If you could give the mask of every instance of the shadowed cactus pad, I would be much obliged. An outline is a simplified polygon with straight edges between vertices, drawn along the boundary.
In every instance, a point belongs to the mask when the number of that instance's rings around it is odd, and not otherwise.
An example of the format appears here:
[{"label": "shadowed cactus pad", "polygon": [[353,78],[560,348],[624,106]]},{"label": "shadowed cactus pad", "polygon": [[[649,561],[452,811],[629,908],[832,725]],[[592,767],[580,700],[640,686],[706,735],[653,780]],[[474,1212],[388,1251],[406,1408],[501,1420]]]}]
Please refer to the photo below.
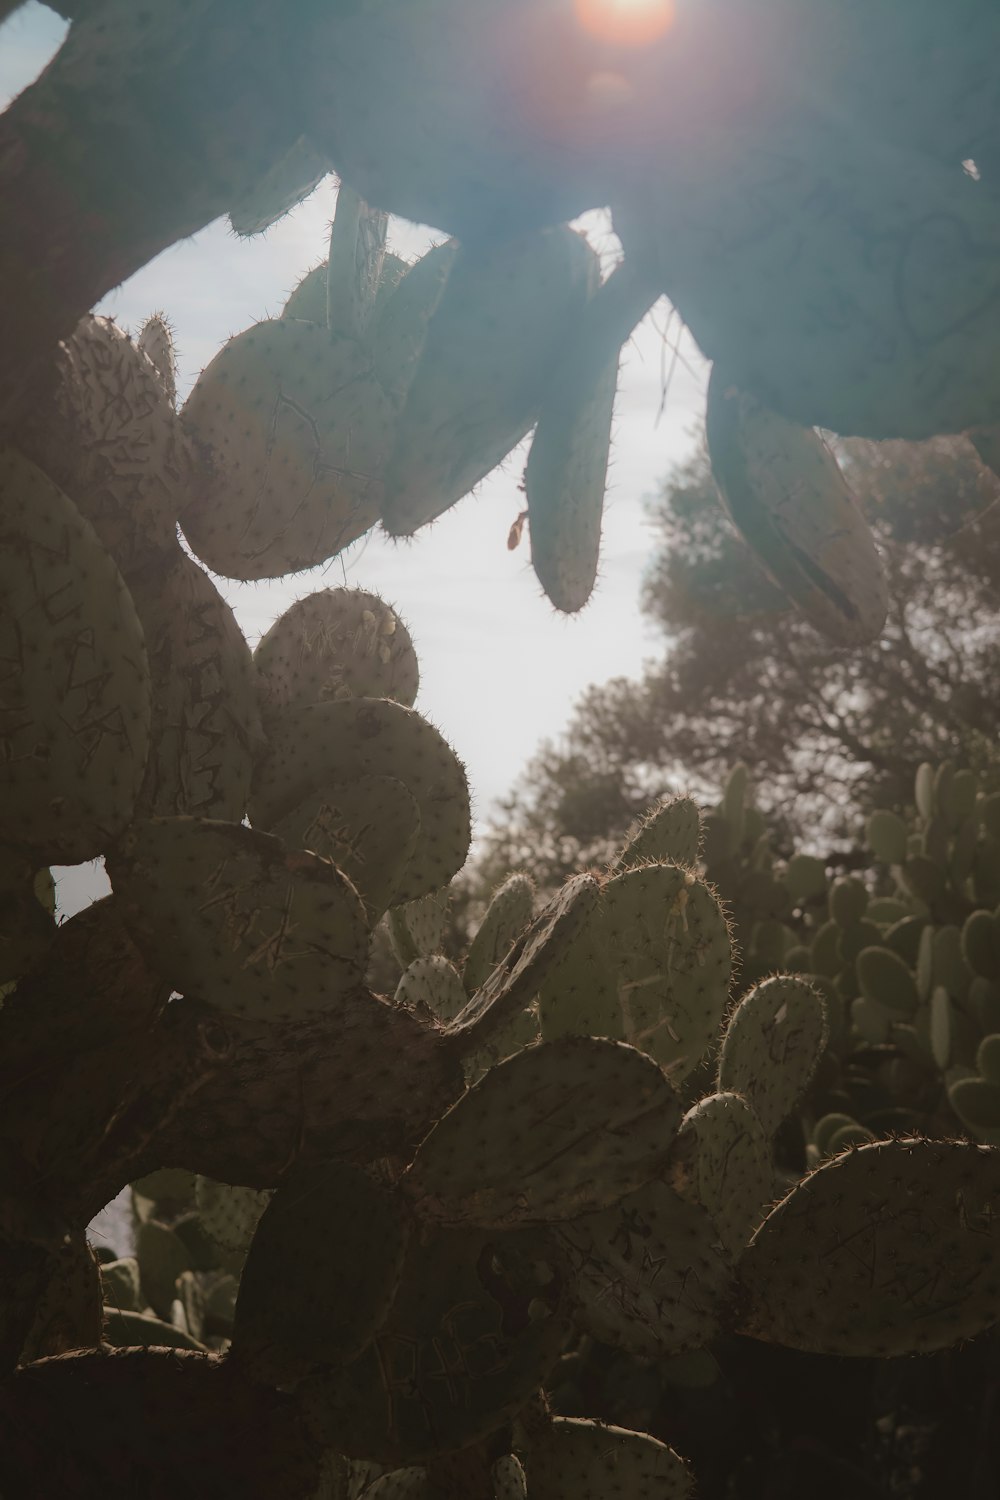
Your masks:
[{"label": "shadowed cactus pad", "polygon": [[447,958],[440,954],[418,956],[403,972],[395,993],[395,1002],[418,1011],[423,1010],[443,1022],[451,1022],[464,1009],[467,999],[465,988],[457,971]]},{"label": "shadowed cactus pad", "polygon": [[248,813],[255,827],[270,828],[318,788],[367,776],[390,776],[403,782],[414,797],[420,813],[420,831],[416,847],[394,893],[395,902],[406,902],[437,889],[455,874],[467,856],[471,836],[469,794],[463,767],[440,733],[416,712],[388,700],[360,698],[305,706],[285,713],[271,735],[268,751],[258,765]]},{"label": "shadowed cactus pad", "polygon": [[526,1403],[559,1355],[568,1324],[564,1286],[544,1235],[531,1231],[496,1236],[468,1231],[429,1231],[411,1240],[394,1306],[368,1350],[347,1366],[312,1376],[299,1388],[306,1419],[321,1441],[351,1456],[371,1458],[393,1465],[414,1464],[437,1453],[463,1448],[492,1432]]},{"label": "shadowed cactus pad", "polygon": [[421,1217],[444,1224],[501,1227],[567,1219],[606,1207],[649,1180],[665,1165],[680,1116],[679,1101],[657,1066],[637,1050],[598,1038],[569,1038],[528,1048],[490,1071],[452,1107],[424,1139],[402,1183]]},{"label": "shadowed cactus pad", "polygon": [[292,1385],[318,1366],[339,1365],[358,1356],[385,1318],[398,1285],[410,1227],[402,1198],[362,1169],[349,1163],[299,1161],[280,1182],[259,1222],[242,1275],[234,1322],[231,1357],[251,1370],[256,1378],[282,1386]]},{"label": "shadowed cactus pad", "polygon": [[738,1266],[746,1301],[737,1326],[744,1333],[811,1352],[881,1357],[945,1348],[990,1326],[1000,1318],[1000,1259],[997,1248],[1000,1222],[1000,1154],[992,1147],[916,1139],[896,1139],[860,1146],[822,1163],[770,1212]]},{"label": "shadowed cactus pad", "polygon": [[609,880],[603,890],[603,936],[617,979],[618,1001],[626,1040],[654,1058],[677,1081],[692,1071],[714,1040],[727,1004],[732,955],[728,921],[715,895],[705,883],[683,868],[656,864],[625,871]]},{"label": "shadowed cactus pad", "polygon": [[682,1458],[665,1444],[643,1433],[590,1420],[554,1417],[548,1425],[532,1436],[525,1457],[528,1493],[536,1500],[609,1500],[613,1496],[628,1496],[630,1500],[687,1500],[695,1495],[694,1478]]},{"label": "shadowed cactus pad", "polygon": [[710,380],[706,425],[713,475],[733,521],[776,582],[795,601],[817,629],[838,645],[859,646],[875,638],[884,626],[888,604],[888,585],[873,537],[828,447],[815,432],[795,425],[729,385],[724,372],[717,365]]},{"label": "shadowed cactus pad", "polygon": [[598,281],[598,257],[582,237],[564,226],[484,245],[460,249],[428,327],[423,349],[396,425],[393,450],[387,470],[383,524],[392,535],[408,535],[447,510],[500,463],[531,427],[561,346]]},{"label": "shadowed cactus pad", "polygon": [[603,1212],[582,1217],[554,1229],[555,1241],[566,1256],[581,1324],[600,1341],[651,1359],[702,1347],[717,1335],[733,1288],[732,1268],[712,1218],[700,1204],[683,1199],[663,1182],[653,1181]]},{"label": "shadowed cactus pad", "polygon": [[338,996],[362,983],[368,950],[368,921],[361,899],[346,877],[327,861],[307,852],[290,852],[280,840],[234,824],[189,818],[147,820],[133,826],[108,865],[129,931],[152,965],[177,989],[231,1013],[278,1021],[336,1009]]},{"label": "shadowed cactus pad", "polygon": [[514,874],[495,890],[488,907],[471,942],[463,969],[463,982],[469,994],[473,994],[488,978],[498,963],[506,956],[515,940],[531,922],[534,903],[534,887],[530,878],[522,874]]},{"label": "shadowed cactus pad", "polygon": [[40,863],[73,863],[99,856],[132,817],[149,748],[151,703],[149,670],[141,628],[132,601],[115,564],[69,499],[38,469],[13,448],[0,446],[0,731],[3,753],[0,757],[0,839],[36,853]]},{"label": "shadowed cactus pad", "polygon": [[701,843],[701,819],[697,805],[691,797],[681,796],[662,801],[650,810],[632,831],[613,865],[615,870],[657,862],[692,868],[698,860]]},{"label": "shadowed cactus pad", "polygon": [[410,634],[393,609],[380,598],[364,590],[329,589],[311,594],[293,604],[263,636],[253,655],[261,709],[266,721],[290,708],[351,697],[387,698],[411,707],[417,694],[420,673]]},{"label": "shadowed cactus pad", "polygon": [[323,328],[290,318],[261,323],[230,340],[201,375],[181,414],[187,432],[204,448],[214,472],[211,481],[183,513],[182,526],[194,552],[216,572],[243,580],[275,577],[325,561],[376,523],[382,506],[382,473],[389,442],[390,415],[387,399],[370,374],[370,356],[355,341],[332,341]]},{"label": "shadowed cactus pad", "polygon": [[183,814],[241,822],[248,804],[253,758],[263,746],[250,651],[231,609],[203,568],[175,546],[173,555],[158,562],[131,583],[133,596],[146,641],[153,691],[152,742],[137,811],[145,815],[173,816]]}]

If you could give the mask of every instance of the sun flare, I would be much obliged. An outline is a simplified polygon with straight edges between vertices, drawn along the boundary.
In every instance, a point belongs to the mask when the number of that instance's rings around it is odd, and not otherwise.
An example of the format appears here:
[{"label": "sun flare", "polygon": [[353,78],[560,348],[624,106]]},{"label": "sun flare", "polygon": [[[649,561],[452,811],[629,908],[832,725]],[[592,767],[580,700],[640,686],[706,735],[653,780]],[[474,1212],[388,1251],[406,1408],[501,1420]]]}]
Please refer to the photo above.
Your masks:
[{"label": "sun flare", "polygon": [[638,47],[657,41],[668,31],[674,21],[676,8],[675,0],[574,0],[577,17],[582,28],[595,39],[621,47]]}]

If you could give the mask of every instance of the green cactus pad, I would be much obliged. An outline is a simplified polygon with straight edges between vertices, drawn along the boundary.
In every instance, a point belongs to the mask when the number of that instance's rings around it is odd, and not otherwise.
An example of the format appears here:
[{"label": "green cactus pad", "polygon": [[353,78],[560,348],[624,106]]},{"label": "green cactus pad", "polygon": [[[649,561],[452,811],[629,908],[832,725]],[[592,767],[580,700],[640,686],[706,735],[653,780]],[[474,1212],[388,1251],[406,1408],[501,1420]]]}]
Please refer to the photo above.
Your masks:
[{"label": "green cactus pad", "polygon": [[853,927],[865,917],[869,899],[867,889],[862,881],[854,877],[839,877],[832,885],[829,892],[829,905],[830,917],[840,928],[845,929]]},{"label": "green cactus pad", "polygon": [[406,968],[415,958],[435,953],[441,946],[447,921],[450,897],[446,887],[393,908],[389,914],[388,930],[394,953],[402,968]]},{"label": "green cactus pad", "polygon": [[441,954],[417,957],[403,972],[394,996],[395,1002],[415,1010],[424,1009],[441,1022],[451,1022],[464,1009],[468,998],[460,976],[448,959]]},{"label": "green cactus pad", "polygon": [[433,1493],[429,1487],[426,1469],[420,1466],[411,1466],[406,1468],[396,1469],[379,1476],[363,1493],[362,1500],[433,1500]]},{"label": "green cactus pad", "polygon": [[635,1500],[687,1500],[695,1494],[694,1479],[685,1461],[669,1447],[647,1434],[586,1419],[554,1418],[533,1437],[525,1455],[527,1478],[531,1500],[579,1500],[583,1497],[625,1496]]},{"label": "green cactus pad", "polygon": [[103,1300],[106,1305],[118,1311],[141,1311],[145,1304],[141,1291],[139,1262],[135,1257],[126,1257],[103,1263],[100,1267]]},{"label": "green cactus pad", "polygon": [[101,855],[132,818],[149,748],[151,706],[149,669],[141,630],[131,598],[113,561],[69,499],[38,469],[13,448],[0,446],[0,655],[4,662],[0,735],[4,748],[0,763],[0,840],[36,855],[38,863],[76,863]]},{"label": "green cactus pad", "polygon": [[363,903],[346,877],[327,861],[305,851],[289,851],[280,840],[234,824],[189,818],[147,820],[133,825],[108,864],[130,934],[156,970],[179,991],[233,1013],[278,1021],[335,1010],[338,996],[363,982],[370,933]]},{"label": "green cactus pad", "polygon": [[428,327],[441,300],[446,284],[461,251],[457,241],[452,240],[432,248],[411,267],[405,268],[394,286],[386,289],[378,300],[374,312],[371,333],[375,375],[380,384],[397,404],[404,399],[416,372],[426,339]]},{"label": "green cactus pad", "polygon": [[785,873],[785,882],[792,897],[798,902],[808,902],[825,896],[827,889],[827,876],[824,862],[812,856],[799,854],[792,857],[788,862]]},{"label": "green cactus pad", "polygon": [[389,442],[390,414],[387,398],[370,375],[370,356],[355,342],[331,339],[325,330],[301,320],[265,321],[232,338],[200,376],[181,414],[185,429],[210,457],[212,479],[185,510],[180,521],[192,549],[215,573],[246,580],[276,577],[321,563],[362,535],[378,520],[382,502],[382,475]]},{"label": "green cactus pad", "polygon": [[1000,1127],[1000,1085],[985,1078],[970,1077],[956,1080],[948,1089],[949,1102],[961,1121],[975,1131],[997,1131]]},{"label": "green cactus pad", "polygon": [[493,1500],[527,1500],[526,1476],[520,1460],[513,1454],[506,1454],[496,1460],[491,1468],[491,1476],[493,1487]]},{"label": "green cactus pad", "polygon": [[606,938],[603,909],[593,911],[584,929],[571,943],[541,985],[539,995],[539,1017],[542,1036],[548,1041],[564,1036],[599,1036],[618,1041],[628,1040],[619,997],[619,976]]},{"label": "green cactus pad", "polygon": [[395,899],[400,879],[417,847],[420,830],[420,813],[414,797],[402,782],[387,776],[367,776],[312,792],[300,805],[278,820],[271,832],[289,847],[306,849],[332,861],[347,876],[365,903],[372,926]]},{"label": "green cactus pad", "polygon": [[196,1179],[197,1222],[200,1240],[206,1236],[213,1246],[225,1256],[241,1262],[247,1254],[258,1223],[271,1197],[271,1190],[259,1190],[217,1182],[200,1174]]},{"label": "green cactus pad", "polygon": [[420,670],[409,632],[394,610],[376,595],[361,590],[340,588],[311,593],[288,608],[263,636],[254,652],[258,695],[265,723],[280,717],[288,709],[334,700],[362,697],[391,699],[410,708],[417,694]]},{"label": "green cactus pad", "polygon": [[533,1231],[492,1236],[453,1230],[412,1238],[403,1266],[402,1279],[393,1307],[370,1347],[349,1365],[308,1378],[296,1392],[307,1423],[319,1441],[351,1456],[372,1458],[391,1465],[416,1464],[436,1453],[461,1449],[494,1431],[527,1402],[558,1357],[568,1328],[565,1291],[546,1239]]},{"label": "green cactus pad", "polygon": [[856,972],[862,995],[905,1017],[912,1017],[920,1003],[920,999],[913,974],[901,957],[890,949],[881,946],[863,948],[856,958]]},{"label": "green cactus pad", "polygon": [[392,535],[409,535],[448,509],[493,470],[529,430],[538,411],[561,348],[597,283],[599,260],[584,238],[564,225],[460,249],[429,324],[419,361],[396,425],[394,447],[386,472],[383,524]]},{"label": "green cactus pad", "polygon": [[154,342],[151,331],[146,337],[161,363],[157,365],[109,318],[86,316],[59,349],[56,359],[57,379],[56,410],[46,415],[37,441],[31,441],[31,453],[90,523],[122,572],[130,579],[135,570],[176,549],[176,519],[187,498],[187,481],[192,471],[192,457],[175,416],[169,378],[163,379],[169,358],[162,332]]},{"label": "green cactus pad", "polygon": [[603,936],[617,977],[618,997],[626,1040],[654,1058],[676,1082],[691,1072],[714,1041],[728,1002],[732,955],[728,921],[714,892],[688,869],[656,864],[627,871],[610,879],[603,889]]},{"label": "green cactus pad", "polygon": [[316,1367],[345,1363],[359,1355],[383,1321],[398,1287],[410,1227],[400,1196],[361,1168],[346,1162],[299,1161],[284,1175],[258,1223],[243,1270],[233,1326],[231,1357],[250,1370],[254,1377],[282,1386],[293,1385]]},{"label": "green cactus pad", "polygon": [[282,319],[297,319],[312,323],[323,328],[327,327],[327,264],[325,260],[302,277],[287,298],[280,315]]},{"label": "green cactus pad", "polygon": [[293,143],[261,178],[229,208],[230,227],[238,236],[247,237],[262,233],[308,197],[332,169],[330,159],[304,135]]},{"label": "green cactus pad", "polygon": [[155,371],[162,389],[171,407],[176,405],[176,357],[171,326],[163,313],[158,312],[151,315],[143,325],[135,339],[136,347],[149,360]]},{"label": "green cactus pad", "polygon": [[822,999],[806,980],[793,976],[775,976],[761,981],[745,995],[730,1017],[722,1042],[717,1075],[717,1091],[738,1093],[748,1102],[767,1136],[773,1135],[803,1094],[814,1073],[827,1039],[826,1009]]},{"label": "green cactus pad", "polygon": [[671,1173],[672,1186],[684,1196],[703,1205],[717,1228],[723,1244],[734,1261],[739,1257],[775,1196],[775,1173],[771,1163],[771,1145],[752,1109],[738,1093],[717,1093],[703,1097],[684,1117],[679,1131]]},{"label": "green cactus pad", "polygon": [[992,1033],[983,1037],[979,1044],[976,1055],[976,1065],[980,1073],[985,1079],[994,1084],[1000,1085],[1000,1034]]},{"label": "green cactus pad", "polygon": [[677,1098],[657,1066],[635,1049],[602,1039],[568,1038],[530,1048],[496,1067],[452,1106],[421,1144],[402,1184],[420,1216],[427,1220],[455,1226],[503,1227],[567,1219],[607,1207],[651,1179],[665,1164],[681,1114]]},{"label": "green cactus pad", "polygon": [[903,863],[907,856],[908,831],[905,823],[897,814],[887,809],[879,809],[872,813],[866,822],[866,836],[868,844],[877,859],[888,865],[898,865]]},{"label": "green cactus pad", "polygon": [[872,641],[884,626],[888,603],[887,582],[874,540],[829,448],[814,431],[794,424],[733,387],[721,367],[715,365],[709,385],[706,427],[714,477],[733,520],[772,577],[820,632],[839,645],[856,646]]},{"label": "green cactus pad", "polygon": [[463,983],[468,994],[472,995],[485,983],[495,968],[506,956],[515,940],[531,922],[534,903],[534,884],[525,874],[513,874],[495,892],[471,942],[462,973]]},{"label": "green cactus pad", "polygon": [[176,1348],[207,1352],[206,1346],[186,1331],[169,1322],[139,1311],[112,1307],[106,1311],[103,1332],[103,1342],[113,1347],[126,1348],[148,1347],[161,1348]]},{"label": "green cactus pad", "polygon": [[689,796],[679,796],[662,801],[649,811],[630,835],[611,868],[616,871],[655,862],[692,867],[698,862],[701,840],[701,819],[697,805]]},{"label": "green cactus pad", "polygon": [[560,612],[575,613],[589,601],[597,575],[614,403],[617,389],[618,350],[611,359],[596,370],[560,369],[553,389],[545,394],[524,472],[532,566],[547,597]]},{"label": "green cactus pad", "polygon": [[578,1302],[580,1322],[600,1341],[653,1359],[703,1346],[717,1336],[732,1287],[732,1268],[714,1223],[704,1207],[681,1197],[662,1182],[651,1182],[610,1209],[559,1226],[552,1232],[572,1275],[572,1291]]},{"label": "green cactus pad", "polygon": [[416,848],[400,878],[393,900],[401,904],[438,889],[458,871],[468,855],[471,833],[469,794],[463,766],[438,731],[419,714],[389,700],[359,698],[311,705],[286,712],[272,732],[268,751],[257,766],[249,807],[250,820],[256,828],[270,828],[319,787],[379,774],[401,780],[413,795],[420,813],[420,830]]},{"label": "green cactus pad", "polygon": [[132,593],[145,637],[153,690],[152,742],[136,814],[170,816],[182,814],[240,822],[246,812],[254,756],[263,748],[251,654],[232,611],[203,569],[177,547],[172,556],[132,581]]},{"label": "green cactus pad", "polygon": [[1000,1276],[997,1243],[1000,1233],[1000,1155],[993,1148],[922,1139],[895,1139],[867,1144],[827,1161],[800,1182],[766,1219],[738,1267],[746,1298],[737,1329],[752,1336],[810,1352],[882,1357],[944,1348],[976,1334],[1000,1319]]},{"label": "green cactus pad", "polygon": [[173,1230],[154,1219],[148,1219],[138,1225],[136,1233],[136,1255],[139,1263],[142,1291],[147,1302],[161,1318],[169,1319],[171,1307],[176,1295],[176,1284],[179,1277],[190,1268],[190,1257],[186,1246]]},{"label": "green cactus pad", "polygon": [[388,216],[383,210],[372,208],[342,179],[338,187],[336,209],[329,240],[327,292],[327,325],[333,337],[359,339],[365,336],[374,306],[384,261]]},{"label": "green cactus pad", "polygon": [[549,975],[585,929],[598,903],[600,887],[592,876],[584,873],[569,880],[538,915],[470,1000],[466,1010],[457,1018],[453,1029],[467,1037],[476,1046],[528,1007],[545,984]]}]

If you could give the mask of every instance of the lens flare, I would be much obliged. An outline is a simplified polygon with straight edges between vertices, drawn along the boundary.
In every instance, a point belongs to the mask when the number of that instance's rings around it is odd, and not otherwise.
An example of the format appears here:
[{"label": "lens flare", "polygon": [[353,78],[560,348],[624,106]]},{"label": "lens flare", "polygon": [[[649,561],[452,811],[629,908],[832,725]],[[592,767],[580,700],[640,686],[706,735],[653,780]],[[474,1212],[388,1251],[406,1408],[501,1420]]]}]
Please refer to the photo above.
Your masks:
[{"label": "lens flare", "polygon": [[576,14],[581,27],[594,39],[620,47],[639,47],[655,42],[669,30],[675,18],[676,0],[574,0]]}]

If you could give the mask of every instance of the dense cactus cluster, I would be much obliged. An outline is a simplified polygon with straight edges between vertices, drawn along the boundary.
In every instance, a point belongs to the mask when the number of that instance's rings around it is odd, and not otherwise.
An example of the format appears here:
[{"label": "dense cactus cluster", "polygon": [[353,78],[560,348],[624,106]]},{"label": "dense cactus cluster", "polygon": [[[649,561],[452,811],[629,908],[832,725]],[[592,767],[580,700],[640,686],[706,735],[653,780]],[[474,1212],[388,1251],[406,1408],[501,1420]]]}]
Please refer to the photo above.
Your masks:
[{"label": "dense cactus cluster", "polygon": [[[533,430],[525,477],[532,562],[557,608],[580,609],[595,579],[619,350],[654,300],[667,293],[714,365],[707,425],[724,501],[774,577],[834,639],[852,646],[879,632],[887,598],[877,553],[816,427],[883,438],[975,429],[983,455],[997,417],[995,91],[981,65],[1000,41],[996,9],[963,0],[961,26],[939,6],[748,6],[720,26],[713,6],[671,7],[675,25],[645,48],[607,47],[563,0],[380,0],[360,6],[254,0],[66,0],[67,43],[0,121],[0,260],[6,289],[0,355],[0,1350],[0,1488],[5,1496],[197,1493],[295,1500],[491,1500],[694,1495],[691,1467],[660,1438],[566,1409],[587,1341],[689,1372],[724,1333],[822,1355],[869,1357],[949,1348],[999,1321],[1000,813],[966,770],[920,770],[915,830],[885,811],[870,821],[873,876],[835,881],[809,856],[776,863],[738,767],[706,820],[687,798],[654,809],[607,868],[578,874],[539,911],[522,877],[503,885],[464,954],[441,951],[448,886],[470,848],[469,788],[455,752],[414,706],[419,674],[409,634],[390,606],[367,592],[326,590],[291,608],[252,654],[210,576],[268,579],[327,560],[376,525],[407,536],[463,498]],[[345,175],[327,254],[275,317],[237,334],[207,366],[179,413],[169,325],[157,314],[132,338],[89,309],[151,255],[225,211],[241,234],[264,229],[332,168]],[[49,866],[104,856],[114,894],[60,926],[54,921]],[[135,1252],[98,1261],[85,1236],[93,1215],[131,1183]],[[386,213],[403,212],[456,236],[409,267],[386,251]],[[625,257],[608,279],[571,215],[611,204]],[[401,968],[393,996],[371,986],[374,936],[388,933]]]}]

